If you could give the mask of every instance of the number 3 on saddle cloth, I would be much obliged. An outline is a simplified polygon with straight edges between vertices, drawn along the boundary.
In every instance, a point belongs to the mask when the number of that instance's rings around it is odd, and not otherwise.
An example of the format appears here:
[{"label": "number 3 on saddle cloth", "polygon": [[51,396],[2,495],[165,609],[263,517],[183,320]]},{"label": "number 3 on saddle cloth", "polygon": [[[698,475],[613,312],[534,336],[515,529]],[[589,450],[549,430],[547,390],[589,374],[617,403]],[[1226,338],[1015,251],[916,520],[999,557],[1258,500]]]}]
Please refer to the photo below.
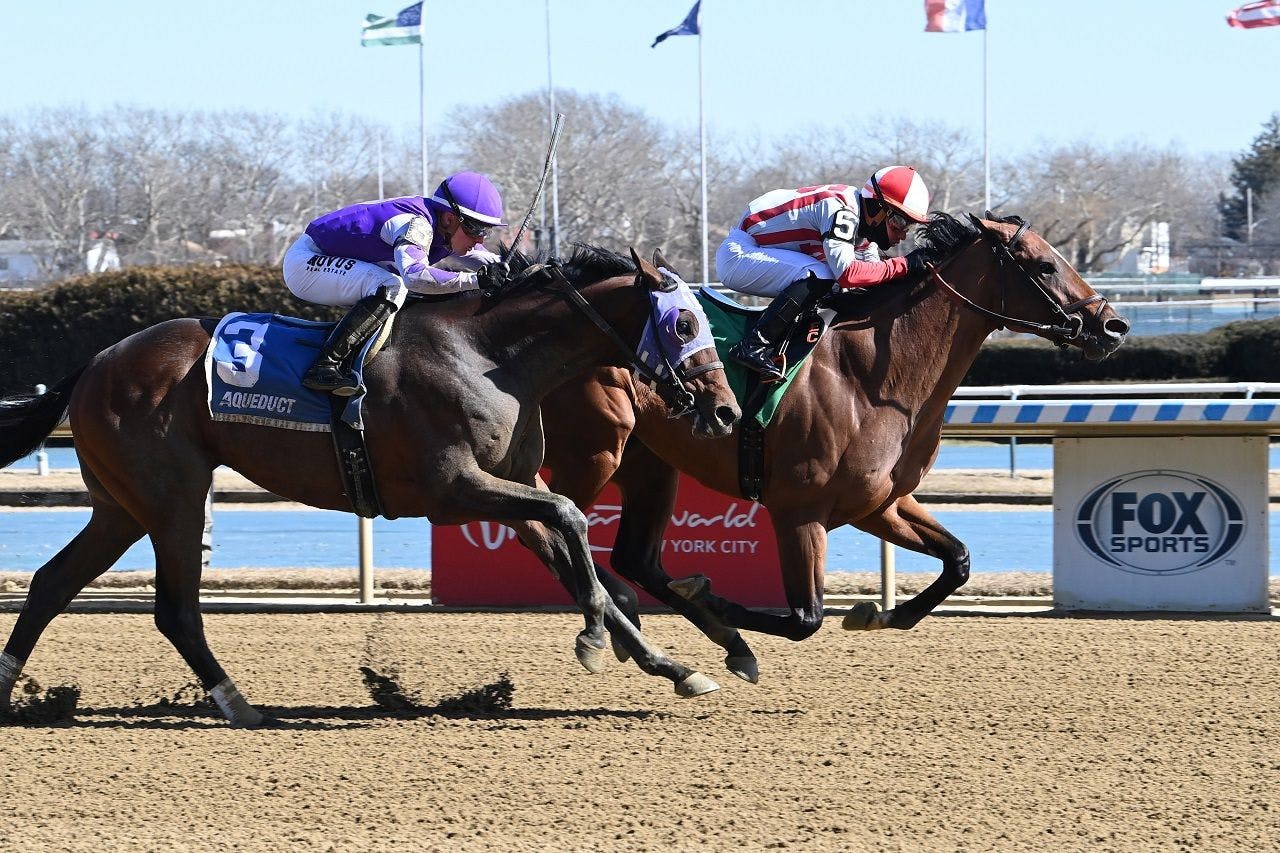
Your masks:
[{"label": "number 3 on saddle cloth", "polygon": [[363,368],[366,360],[385,340],[391,327],[389,323],[356,354],[352,368],[360,387],[351,397],[340,397],[302,387],[301,378],[311,365],[333,325],[275,314],[234,312],[225,316],[214,330],[205,360],[209,410],[213,421],[249,423],[303,431],[332,431],[340,467],[354,511],[367,518],[381,513],[364,443],[362,407],[364,397]]}]

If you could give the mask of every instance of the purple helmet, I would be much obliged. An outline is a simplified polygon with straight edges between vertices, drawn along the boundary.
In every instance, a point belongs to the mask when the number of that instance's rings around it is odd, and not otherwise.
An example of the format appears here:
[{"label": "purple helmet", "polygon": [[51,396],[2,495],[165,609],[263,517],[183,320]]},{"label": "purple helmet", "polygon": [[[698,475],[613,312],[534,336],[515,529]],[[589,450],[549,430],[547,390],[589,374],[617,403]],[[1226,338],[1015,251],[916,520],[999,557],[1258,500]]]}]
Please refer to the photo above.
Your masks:
[{"label": "purple helmet", "polygon": [[502,221],[503,205],[499,191],[486,176],[475,172],[463,171],[449,176],[442,181],[429,201],[446,210],[487,225],[496,226],[507,225]]}]

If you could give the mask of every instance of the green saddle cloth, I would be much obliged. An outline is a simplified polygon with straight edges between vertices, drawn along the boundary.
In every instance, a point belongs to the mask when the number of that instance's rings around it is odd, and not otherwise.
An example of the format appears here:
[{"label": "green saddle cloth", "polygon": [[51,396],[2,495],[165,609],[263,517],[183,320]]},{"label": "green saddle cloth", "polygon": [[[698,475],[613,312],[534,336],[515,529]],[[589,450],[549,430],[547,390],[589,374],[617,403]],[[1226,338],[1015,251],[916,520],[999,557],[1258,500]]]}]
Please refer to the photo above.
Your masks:
[{"label": "green saddle cloth", "polygon": [[[783,381],[762,386],[754,372],[730,360],[728,356],[729,350],[740,341],[754,318],[725,308],[722,304],[700,290],[697,294],[710,323],[714,340],[720,360],[725,364],[726,377],[744,414],[753,416],[762,427],[767,427],[804,359],[789,360]],[[748,401],[763,386],[763,400],[754,414],[748,410]]]}]

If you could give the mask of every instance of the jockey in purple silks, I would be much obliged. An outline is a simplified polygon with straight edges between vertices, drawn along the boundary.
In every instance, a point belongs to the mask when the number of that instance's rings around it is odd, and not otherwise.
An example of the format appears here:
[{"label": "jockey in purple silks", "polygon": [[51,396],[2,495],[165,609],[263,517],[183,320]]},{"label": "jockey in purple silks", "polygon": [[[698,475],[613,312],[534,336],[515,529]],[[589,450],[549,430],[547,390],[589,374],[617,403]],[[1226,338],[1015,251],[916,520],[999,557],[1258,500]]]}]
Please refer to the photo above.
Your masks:
[{"label": "jockey in purple silks", "polygon": [[441,182],[431,197],[409,196],[352,205],[316,218],[283,256],[283,273],[286,286],[296,296],[312,303],[351,307],[325,341],[320,353],[301,381],[306,387],[342,396],[356,394],[359,386],[347,362],[404,302],[409,291],[430,295],[449,294],[479,289],[487,265],[499,262],[498,256],[484,247],[483,241],[491,228],[504,226],[502,197],[488,178],[476,172],[458,172]]}]

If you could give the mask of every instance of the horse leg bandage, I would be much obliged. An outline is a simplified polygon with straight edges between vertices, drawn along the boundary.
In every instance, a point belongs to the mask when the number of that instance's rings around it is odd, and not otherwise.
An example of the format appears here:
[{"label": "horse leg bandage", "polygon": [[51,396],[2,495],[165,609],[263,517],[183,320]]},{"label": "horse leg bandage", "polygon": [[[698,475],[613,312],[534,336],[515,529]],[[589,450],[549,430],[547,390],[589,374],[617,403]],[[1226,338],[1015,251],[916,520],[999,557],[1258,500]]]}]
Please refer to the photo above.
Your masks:
[{"label": "horse leg bandage", "polygon": [[263,720],[263,715],[249,704],[240,693],[229,677],[212,689],[210,695],[218,706],[228,721],[235,725],[246,725],[251,726],[260,724]]},{"label": "horse leg bandage", "polygon": [[0,654],[0,693],[8,686],[13,686],[14,681],[18,681],[18,676],[22,670],[22,661],[20,661],[11,654]]}]

